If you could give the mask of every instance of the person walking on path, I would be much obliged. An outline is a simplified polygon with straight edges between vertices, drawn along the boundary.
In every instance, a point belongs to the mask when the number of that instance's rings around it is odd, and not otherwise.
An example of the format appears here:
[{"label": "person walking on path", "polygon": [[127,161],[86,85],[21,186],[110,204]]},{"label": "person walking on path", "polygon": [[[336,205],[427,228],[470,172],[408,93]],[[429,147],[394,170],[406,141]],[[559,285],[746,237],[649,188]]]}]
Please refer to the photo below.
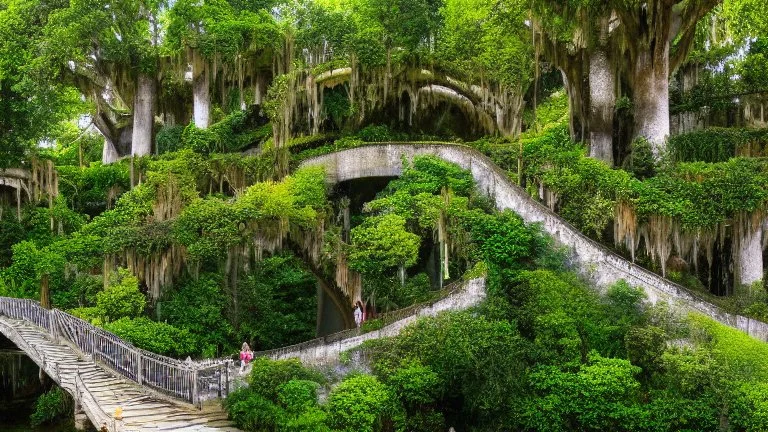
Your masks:
[{"label": "person walking on path", "polygon": [[355,306],[354,313],[354,319],[357,326],[359,328],[363,319],[363,313],[360,304],[359,300]]},{"label": "person walking on path", "polygon": [[253,353],[250,348],[246,341],[244,342],[241,349],[240,355],[241,365],[240,369],[240,373],[243,373],[244,369],[247,365],[253,358]]}]

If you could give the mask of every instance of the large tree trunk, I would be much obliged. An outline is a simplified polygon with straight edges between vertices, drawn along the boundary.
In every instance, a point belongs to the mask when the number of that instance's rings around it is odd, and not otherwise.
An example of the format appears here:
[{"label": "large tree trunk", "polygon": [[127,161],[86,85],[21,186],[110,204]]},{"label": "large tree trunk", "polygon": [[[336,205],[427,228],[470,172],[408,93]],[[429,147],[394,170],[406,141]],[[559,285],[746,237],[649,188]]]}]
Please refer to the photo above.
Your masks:
[{"label": "large tree trunk", "polygon": [[156,90],[156,83],[153,77],[141,73],[138,77],[134,102],[133,115],[132,145],[131,152],[132,156],[142,156],[151,154],[152,148],[154,120],[154,113]]},{"label": "large tree trunk", "polygon": [[579,58],[573,57],[560,68],[569,103],[569,129],[571,137],[574,141],[581,141],[585,139],[585,131],[587,127],[586,120],[585,109],[583,65]]},{"label": "large tree trunk", "polygon": [[40,291],[40,306],[46,309],[51,309],[50,296],[50,289],[49,285],[50,277],[48,274],[44,274],[41,276]]},{"label": "large tree trunk", "polygon": [[745,294],[752,294],[750,287],[755,283],[763,280],[762,236],[763,230],[762,221],[756,226],[750,226],[753,224],[741,222],[734,227],[734,246],[737,248],[735,256],[735,291]]},{"label": "large tree trunk", "polygon": [[654,155],[658,160],[665,150],[665,144],[670,132],[669,99],[669,50],[668,45],[664,48],[655,51],[663,51],[661,55],[655,55],[650,51],[646,50],[639,53],[634,66],[633,83],[635,138],[646,138],[651,145]]},{"label": "large tree trunk", "polygon": [[201,62],[196,62],[193,66],[193,113],[195,126],[201,129],[205,129],[209,126],[211,103],[207,67]]},{"label": "large tree trunk", "polygon": [[589,74],[589,92],[590,96],[589,129],[590,157],[606,162],[609,166],[613,166],[613,121],[616,98],[616,81],[615,72],[605,52],[598,48],[590,55]]},{"label": "large tree trunk", "polygon": [[105,137],[104,145],[102,155],[102,163],[106,165],[115,162],[119,159],[119,155],[111,139]]}]

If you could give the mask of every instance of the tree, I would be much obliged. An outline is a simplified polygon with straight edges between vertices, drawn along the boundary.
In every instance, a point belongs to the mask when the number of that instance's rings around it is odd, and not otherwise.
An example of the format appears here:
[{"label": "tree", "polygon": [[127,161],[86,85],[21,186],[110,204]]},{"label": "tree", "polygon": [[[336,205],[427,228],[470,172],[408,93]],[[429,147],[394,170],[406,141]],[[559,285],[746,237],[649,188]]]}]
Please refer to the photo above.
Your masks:
[{"label": "tree", "polygon": [[406,221],[403,217],[391,214],[380,216],[370,217],[361,225],[352,229],[351,234],[351,250],[349,256],[350,267],[362,273],[376,274],[393,267],[409,267],[415,264],[418,258],[418,251],[420,240],[418,236],[407,231],[405,227]]},{"label": "tree", "polygon": [[[247,6],[242,2],[233,2],[237,8],[225,0],[208,0],[204,1],[180,0],[175,2],[165,17],[167,22],[167,36],[164,42],[166,50],[173,56],[185,60],[178,71],[182,76],[187,70],[187,64],[191,65],[193,102],[193,117],[196,128],[205,129],[210,125],[211,101],[211,88],[217,78],[231,87],[236,82],[239,93],[239,109],[245,108],[244,84],[247,78],[255,92],[254,103],[260,103],[265,91],[260,73],[264,73],[263,68],[271,66],[272,53],[279,45],[280,35],[272,17],[267,10],[271,2],[255,2]],[[222,101],[228,95],[221,94]]]},{"label": "tree", "polygon": [[395,399],[390,389],[375,377],[368,375],[358,375],[347,378],[334,388],[328,397],[326,408],[329,414],[328,425],[334,430],[345,432],[382,432],[390,430],[392,422],[398,422],[399,413]]},{"label": "tree", "polygon": [[[45,60],[58,68],[57,76],[66,78],[94,103],[95,111],[92,115],[96,126],[106,139],[103,162],[113,162],[118,155],[118,144],[125,140],[122,136],[127,133],[127,126],[131,125],[130,154],[137,156],[151,154],[152,146],[155,108],[157,104],[158,44],[160,33],[159,22],[160,2],[155,0],[100,0],[94,1],[74,0],[53,12],[47,25],[44,55]],[[130,112],[130,120],[126,120],[126,112]]]},{"label": "tree", "polygon": [[40,61],[40,44],[44,34],[44,26],[52,9],[58,6],[58,2],[42,2],[34,0],[10,0],[0,3],[0,169],[19,164],[37,144],[39,140],[49,137],[58,123],[73,115],[83,108],[79,102],[75,91],[50,76],[49,72]]},{"label": "tree", "polygon": [[146,300],[143,294],[139,291],[138,284],[138,279],[127,270],[122,268],[111,278],[109,286],[97,294],[97,307],[101,316],[105,318],[107,322],[116,320],[120,318],[134,318],[140,316],[144,309],[146,304]]},{"label": "tree", "polygon": [[605,3],[584,1],[562,2],[545,0],[532,3],[534,45],[540,46],[548,59],[560,70],[568,97],[570,121],[569,125],[571,138],[576,141],[586,141],[590,143],[590,155],[613,164],[612,143],[613,113],[617,90],[617,75],[621,66],[617,64],[621,57],[618,42],[619,30],[610,28],[611,5]]},{"label": "tree", "polygon": [[[442,68],[471,83],[479,83],[494,95],[493,108],[501,133],[506,136],[516,136],[521,130],[521,115],[524,103],[523,98],[532,77],[534,56],[527,29],[524,22],[527,17],[527,3],[516,0],[497,2],[485,0],[446,0],[439,11],[444,22],[437,43],[437,57]],[[468,40],[474,41],[469,45]]]},{"label": "tree", "polygon": [[634,125],[634,136],[645,138],[651,143],[655,157],[659,158],[664,151],[664,146],[670,132],[669,125],[669,82],[671,75],[685,60],[693,45],[697,22],[713,9],[722,0],[631,0],[615,4],[615,10],[624,29],[624,40],[628,62],[627,79],[632,92]]},{"label": "tree", "polygon": [[592,156],[611,162],[609,144],[613,121],[613,110],[620,77],[627,83],[633,102],[633,138],[644,138],[651,143],[655,158],[661,157],[669,132],[669,78],[686,58],[693,44],[697,22],[719,4],[721,0],[635,0],[600,3],[586,1],[562,2],[545,0],[534,2],[533,11],[545,42],[545,51],[557,67],[562,71],[571,107],[571,135],[576,140],[597,140],[591,151]]}]

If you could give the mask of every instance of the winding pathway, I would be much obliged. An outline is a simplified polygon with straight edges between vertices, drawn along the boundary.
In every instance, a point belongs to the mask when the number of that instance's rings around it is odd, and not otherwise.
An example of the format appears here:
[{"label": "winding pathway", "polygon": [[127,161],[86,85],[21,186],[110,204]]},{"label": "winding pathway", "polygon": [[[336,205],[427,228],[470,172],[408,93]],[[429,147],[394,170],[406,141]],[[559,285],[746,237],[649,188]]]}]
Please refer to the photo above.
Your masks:
[{"label": "winding pathway", "polygon": [[569,250],[572,265],[597,286],[603,288],[622,280],[643,289],[651,303],[666,301],[675,309],[682,312],[693,311],[701,313],[729,326],[739,329],[760,340],[768,341],[768,325],[760,321],[739,315],[732,314],[709,302],[701,296],[629,261],[584,235],[555,213],[534,199],[524,190],[510,180],[507,174],[482,153],[468,146],[445,143],[384,143],[368,145],[307,159],[301,166],[318,165],[325,167],[328,183],[333,183],[369,177],[394,177],[402,174],[402,157],[410,159],[418,155],[433,155],[458,165],[470,171],[480,191],[494,199],[498,210],[509,209],[520,215],[526,223],[538,223],[555,241]]}]

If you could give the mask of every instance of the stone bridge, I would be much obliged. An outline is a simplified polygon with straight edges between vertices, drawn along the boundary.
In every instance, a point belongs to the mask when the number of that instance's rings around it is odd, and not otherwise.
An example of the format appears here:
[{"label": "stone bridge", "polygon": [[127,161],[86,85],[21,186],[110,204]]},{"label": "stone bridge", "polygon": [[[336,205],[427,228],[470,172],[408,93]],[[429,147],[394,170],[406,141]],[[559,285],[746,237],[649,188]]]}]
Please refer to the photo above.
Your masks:
[{"label": "stone bridge", "polygon": [[[112,334],[59,310],[45,310],[35,301],[0,297],[0,331],[37,364],[52,379],[74,397],[75,416],[79,425],[84,425],[86,416],[97,427],[105,426],[110,431],[156,431],[165,430],[192,431],[237,431],[226,419],[226,415],[214,399],[226,396],[239,382],[231,358],[197,361],[172,359],[139,349]],[[506,173],[479,152],[469,147],[442,143],[392,143],[365,146],[308,159],[302,165],[324,165],[329,183],[369,177],[393,177],[402,174],[402,157],[410,159],[418,155],[434,155],[471,171],[479,189],[494,198],[498,209],[509,209],[519,214],[527,223],[537,223],[559,243],[569,249],[574,266],[601,288],[622,280],[644,289],[650,302],[666,301],[680,311],[696,311],[765,341],[768,337],[768,324],[728,313],[678,285],[624,259],[581,233],[509,180]],[[341,352],[358,346],[367,340],[394,335],[419,317],[447,310],[462,310],[477,304],[485,297],[484,279],[476,279],[451,285],[441,292],[436,300],[383,315],[383,328],[366,334],[354,329],[288,347],[255,354],[277,359],[298,358],[307,363],[323,363],[336,360]],[[116,408],[122,408],[122,416],[116,416]]]},{"label": "stone bridge", "polygon": [[650,302],[666,301],[677,310],[699,312],[729,326],[739,329],[760,340],[768,341],[768,325],[760,321],[729,313],[689,290],[625,259],[604,246],[587,237],[551,210],[534,199],[524,190],[510,180],[507,174],[482,153],[468,146],[445,143],[383,143],[354,148],[308,159],[301,165],[320,165],[325,167],[328,183],[333,183],[369,177],[395,177],[402,173],[402,157],[410,159],[418,155],[433,155],[458,165],[470,171],[480,191],[494,199],[498,210],[509,209],[520,215],[528,223],[538,223],[555,241],[569,250],[573,265],[598,287],[604,288],[622,279],[644,290]]}]

